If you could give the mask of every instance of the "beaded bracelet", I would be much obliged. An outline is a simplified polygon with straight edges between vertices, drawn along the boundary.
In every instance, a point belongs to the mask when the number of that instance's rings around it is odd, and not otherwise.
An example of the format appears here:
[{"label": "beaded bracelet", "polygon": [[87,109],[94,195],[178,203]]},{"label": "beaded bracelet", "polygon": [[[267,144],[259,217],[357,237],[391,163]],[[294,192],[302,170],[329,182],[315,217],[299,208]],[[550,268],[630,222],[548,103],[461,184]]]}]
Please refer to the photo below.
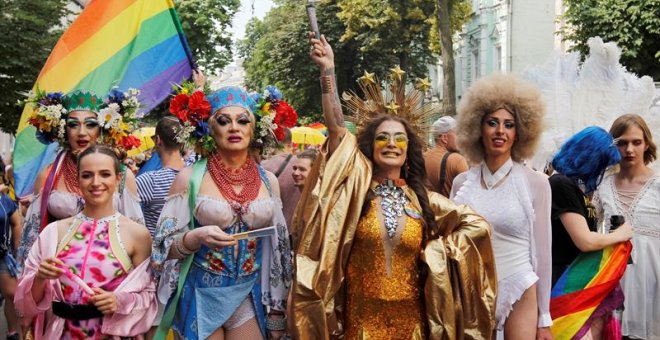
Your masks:
[{"label": "beaded bracelet", "polygon": [[176,252],[177,252],[184,257],[193,254],[195,251],[188,249],[183,243],[183,237],[184,239],[186,233],[183,233],[176,236],[175,235],[174,241],[174,245]]},{"label": "beaded bracelet", "polygon": [[266,318],[266,327],[268,330],[275,331],[282,331],[286,330],[287,321],[286,323],[287,318],[285,315],[283,318],[279,319],[274,319],[270,318],[270,317]]}]

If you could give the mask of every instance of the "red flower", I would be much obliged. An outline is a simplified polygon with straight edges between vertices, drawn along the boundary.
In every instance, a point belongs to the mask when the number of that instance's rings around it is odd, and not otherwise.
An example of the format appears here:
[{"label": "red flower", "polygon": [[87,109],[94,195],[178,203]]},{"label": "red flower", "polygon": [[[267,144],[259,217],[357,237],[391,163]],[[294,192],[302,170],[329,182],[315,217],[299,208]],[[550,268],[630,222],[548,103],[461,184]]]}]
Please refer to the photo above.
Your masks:
[{"label": "red flower", "polygon": [[103,261],[105,259],[105,255],[97,251],[92,251],[90,254],[95,258],[100,261]]},{"label": "red flower", "polygon": [[141,144],[141,140],[136,137],[132,135],[128,135],[128,136],[123,137],[120,142],[120,145],[126,150],[131,150],[131,149],[139,147]]},{"label": "red flower", "polygon": [[275,115],[274,121],[277,125],[281,127],[292,128],[297,122],[298,115],[296,111],[285,101],[281,100],[275,107],[276,117]]},{"label": "red flower", "polygon": [[178,94],[171,100],[169,108],[170,113],[174,115],[183,122],[188,122],[188,116],[189,96],[185,94]]},{"label": "red flower", "polygon": [[100,269],[96,267],[93,267],[89,269],[93,277],[93,279],[99,282],[103,282],[107,280],[106,276],[102,273]]},{"label": "red flower", "polygon": [[277,140],[280,141],[282,141],[284,137],[285,133],[283,128],[279,125],[278,126],[274,131],[273,131]]},{"label": "red flower", "polygon": [[250,250],[255,250],[256,248],[256,241],[254,240],[249,240],[247,244],[247,249]]},{"label": "red flower", "polygon": [[250,272],[254,269],[254,263],[252,259],[248,259],[243,263],[242,268],[244,271],[249,273]]},{"label": "red flower", "polygon": [[203,92],[197,91],[190,96],[188,104],[189,113],[189,117],[193,122],[198,123],[202,121],[206,121],[208,119],[211,109],[211,105],[206,99]]},{"label": "red flower", "polygon": [[62,284],[63,289],[63,296],[68,298],[69,297],[73,294],[74,291],[72,286]]}]

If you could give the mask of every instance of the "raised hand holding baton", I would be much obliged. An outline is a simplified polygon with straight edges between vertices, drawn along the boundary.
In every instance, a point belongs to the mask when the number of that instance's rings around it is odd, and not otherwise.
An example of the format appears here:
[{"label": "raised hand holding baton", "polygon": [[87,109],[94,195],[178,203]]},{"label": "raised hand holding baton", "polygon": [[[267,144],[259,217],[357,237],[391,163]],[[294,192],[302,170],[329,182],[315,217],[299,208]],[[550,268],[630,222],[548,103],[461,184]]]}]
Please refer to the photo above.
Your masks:
[{"label": "raised hand holding baton", "polygon": [[313,3],[308,3],[306,7],[306,9],[309,21],[311,31],[313,31],[316,39],[320,39],[320,33],[317,21],[316,14],[316,9]]}]

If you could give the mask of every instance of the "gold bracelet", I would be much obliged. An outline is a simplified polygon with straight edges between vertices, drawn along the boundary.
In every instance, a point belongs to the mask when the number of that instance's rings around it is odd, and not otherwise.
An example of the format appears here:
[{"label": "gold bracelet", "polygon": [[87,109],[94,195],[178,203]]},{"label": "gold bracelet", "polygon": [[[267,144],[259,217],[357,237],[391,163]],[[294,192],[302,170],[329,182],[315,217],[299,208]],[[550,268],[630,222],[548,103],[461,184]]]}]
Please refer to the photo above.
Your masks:
[{"label": "gold bracelet", "polygon": [[334,93],[333,84],[333,80],[332,76],[322,76],[320,77],[321,81],[322,94],[332,94]]}]

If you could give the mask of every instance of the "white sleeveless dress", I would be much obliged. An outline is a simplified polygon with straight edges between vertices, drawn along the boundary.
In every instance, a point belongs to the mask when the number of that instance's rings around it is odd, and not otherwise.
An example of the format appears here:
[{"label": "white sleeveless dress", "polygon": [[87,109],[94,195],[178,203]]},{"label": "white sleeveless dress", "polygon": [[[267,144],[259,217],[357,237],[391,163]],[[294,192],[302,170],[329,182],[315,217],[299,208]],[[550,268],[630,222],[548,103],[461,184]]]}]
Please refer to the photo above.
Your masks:
[{"label": "white sleeveless dress", "polygon": [[608,233],[610,216],[615,215],[623,215],[634,231],[632,242],[633,246],[632,255],[633,264],[629,264],[621,282],[625,297],[622,321],[622,332],[624,336],[643,339],[660,339],[660,175],[654,174],[635,197],[628,210],[620,200],[614,182],[614,175],[609,175],[604,178],[595,195],[594,203],[605,226]]}]

